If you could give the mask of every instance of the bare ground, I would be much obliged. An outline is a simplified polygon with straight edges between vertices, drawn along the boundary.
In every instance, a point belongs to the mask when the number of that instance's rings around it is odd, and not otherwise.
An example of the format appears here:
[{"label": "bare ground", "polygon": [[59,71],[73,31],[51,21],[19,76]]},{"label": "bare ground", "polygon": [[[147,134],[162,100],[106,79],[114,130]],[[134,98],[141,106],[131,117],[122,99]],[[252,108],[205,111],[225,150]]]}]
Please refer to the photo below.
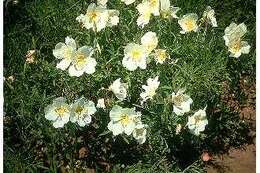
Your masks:
[{"label": "bare ground", "polygon": [[234,93],[232,93],[227,82],[224,83],[224,91],[222,99],[232,110],[240,113],[240,118],[250,123],[251,127],[250,133],[248,135],[253,138],[253,143],[245,145],[238,149],[233,148],[229,150],[228,154],[217,155],[212,157],[212,161],[210,165],[207,166],[207,172],[210,173],[256,173],[256,148],[255,144],[256,126],[256,120],[255,97],[256,99],[255,81],[251,82],[248,76],[242,76],[240,80],[240,84],[239,88],[246,98],[246,103],[240,104],[236,97]]}]

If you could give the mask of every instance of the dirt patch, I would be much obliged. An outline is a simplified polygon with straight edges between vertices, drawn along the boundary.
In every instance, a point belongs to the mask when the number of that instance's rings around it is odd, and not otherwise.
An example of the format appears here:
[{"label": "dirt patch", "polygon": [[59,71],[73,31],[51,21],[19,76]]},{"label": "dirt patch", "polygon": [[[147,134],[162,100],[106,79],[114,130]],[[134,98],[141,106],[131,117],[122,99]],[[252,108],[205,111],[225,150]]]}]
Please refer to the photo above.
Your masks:
[{"label": "dirt patch", "polygon": [[231,149],[228,154],[226,154],[218,156],[214,156],[213,160],[211,164],[207,166],[207,172],[210,173],[252,173],[256,172],[256,149],[255,144],[250,144],[252,145],[247,145],[240,149]]},{"label": "dirt patch", "polygon": [[229,108],[235,112],[239,112],[240,118],[250,123],[250,127],[251,127],[249,135],[253,140],[253,144],[245,145],[238,149],[231,148],[227,154],[217,155],[218,156],[213,156],[211,162],[207,164],[206,168],[208,173],[252,173],[256,172],[256,148],[255,144],[256,126],[256,115],[255,102],[256,98],[255,81],[250,81],[250,78],[247,76],[242,76],[240,80],[239,86],[241,91],[247,99],[245,101],[242,105],[235,96],[230,89],[228,82],[223,82],[224,89],[222,97],[223,102],[227,104]]}]

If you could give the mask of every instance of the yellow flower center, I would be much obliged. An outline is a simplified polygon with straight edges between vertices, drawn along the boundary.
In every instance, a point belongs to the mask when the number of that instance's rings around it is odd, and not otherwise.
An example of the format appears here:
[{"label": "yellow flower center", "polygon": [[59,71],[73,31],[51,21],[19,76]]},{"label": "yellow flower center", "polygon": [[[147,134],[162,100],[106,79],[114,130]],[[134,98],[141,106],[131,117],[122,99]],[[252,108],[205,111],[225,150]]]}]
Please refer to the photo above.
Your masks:
[{"label": "yellow flower center", "polygon": [[78,66],[81,66],[87,63],[85,62],[87,61],[85,57],[86,56],[82,54],[78,54],[76,58],[76,62]]},{"label": "yellow flower center", "polygon": [[195,28],[195,24],[194,20],[190,19],[188,19],[188,20],[184,22],[184,23],[186,27],[186,29],[187,31],[191,31]]},{"label": "yellow flower center", "polygon": [[241,47],[241,40],[239,39],[235,41],[235,43],[231,46],[230,50],[232,53],[236,53],[240,51]]},{"label": "yellow flower center", "polygon": [[68,109],[66,107],[62,106],[61,106],[57,108],[56,107],[55,111],[59,116],[63,116],[67,111],[68,113]]},{"label": "yellow flower center", "polygon": [[156,0],[150,0],[150,6],[152,7],[156,7],[158,5],[158,1]]},{"label": "yellow flower center", "polygon": [[132,58],[135,60],[139,60],[140,59],[142,54],[141,54],[140,50],[133,50],[132,53]]},{"label": "yellow flower center", "polygon": [[98,13],[96,11],[92,11],[94,12],[89,13],[89,16],[91,20],[96,22],[97,21]]},{"label": "yellow flower center", "polygon": [[166,51],[165,51],[160,50],[156,52],[156,57],[159,59],[157,60],[164,61],[167,57]]},{"label": "yellow flower center", "polygon": [[175,105],[180,106],[183,101],[185,100],[183,96],[182,95],[178,95],[174,97],[173,96],[173,101]]},{"label": "yellow flower center", "polygon": [[124,114],[120,117],[122,117],[120,121],[123,126],[125,126],[129,123],[131,122],[131,118],[128,116],[130,115]]},{"label": "yellow flower center", "polygon": [[202,119],[203,121],[203,118],[199,116],[195,116],[194,119],[195,120],[195,124],[198,124]]},{"label": "yellow flower center", "polygon": [[83,107],[79,106],[77,106],[75,110],[75,111],[77,114],[81,114],[84,109]]}]

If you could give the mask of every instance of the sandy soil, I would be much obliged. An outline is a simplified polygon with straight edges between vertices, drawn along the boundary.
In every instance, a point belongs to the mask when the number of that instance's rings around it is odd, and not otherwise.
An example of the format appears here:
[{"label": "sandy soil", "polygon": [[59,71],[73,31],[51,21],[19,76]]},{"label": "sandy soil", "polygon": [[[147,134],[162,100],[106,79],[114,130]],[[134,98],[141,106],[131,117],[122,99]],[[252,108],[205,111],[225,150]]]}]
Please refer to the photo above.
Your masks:
[{"label": "sandy soil", "polygon": [[[207,172],[210,173],[256,173],[256,148],[255,143],[256,127],[255,129],[256,123],[255,97],[255,82],[249,82],[248,77],[241,77],[240,84],[240,89],[245,95],[247,99],[245,104],[240,105],[234,96],[235,95],[231,93],[228,87],[226,91],[230,94],[225,93],[225,97],[222,99],[225,99],[230,108],[239,113],[242,120],[248,121],[251,125],[251,130],[248,135],[252,137],[254,143],[245,145],[238,149],[230,149],[228,153],[223,155],[213,156],[213,164],[207,167]],[[227,83],[224,83],[224,86],[227,86]]]}]

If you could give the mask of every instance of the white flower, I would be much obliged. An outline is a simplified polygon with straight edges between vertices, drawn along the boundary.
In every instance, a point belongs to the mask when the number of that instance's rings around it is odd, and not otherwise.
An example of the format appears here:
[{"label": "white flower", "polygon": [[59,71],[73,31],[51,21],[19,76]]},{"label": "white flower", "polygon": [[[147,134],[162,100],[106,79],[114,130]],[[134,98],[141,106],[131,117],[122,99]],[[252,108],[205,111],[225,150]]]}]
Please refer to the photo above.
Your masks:
[{"label": "white flower", "polygon": [[176,136],[177,135],[181,132],[182,127],[181,124],[177,124],[175,132]]},{"label": "white flower", "polygon": [[147,131],[145,127],[147,126],[143,124],[137,124],[133,132],[133,137],[137,140],[139,144],[143,144],[146,140]]},{"label": "white flower", "polygon": [[154,78],[149,78],[147,81],[147,85],[142,85],[142,87],[145,91],[140,94],[140,96],[142,99],[141,103],[142,101],[142,103],[149,99],[152,99],[153,97],[156,93],[156,91],[159,86],[160,82],[158,80],[158,76],[157,76],[153,79]]},{"label": "white flower", "polygon": [[179,18],[178,22],[182,29],[183,30],[179,32],[182,34],[186,34],[184,33],[190,32],[192,31],[197,32],[198,28],[197,22],[198,18],[197,14],[193,13],[191,13],[184,15],[180,20]]},{"label": "white flower", "polygon": [[245,41],[241,41],[241,39],[237,39],[236,41],[235,39],[233,43],[232,41],[229,45],[229,51],[231,52],[230,57],[234,57],[237,58],[241,56],[241,54],[247,54],[249,53],[251,46],[248,44],[249,43]]},{"label": "white flower", "polygon": [[215,12],[209,5],[204,12],[203,15],[203,19],[207,21],[205,22],[210,22],[213,27],[217,27],[218,26],[217,23],[215,16]]},{"label": "white flower", "polygon": [[136,7],[140,15],[139,16],[137,20],[137,25],[141,27],[142,29],[144,26],[144,25],[148,24],[150,20],[151,15],[154,14],[152,15],[156,16],[160,15],[159,11],[160,1],[158,0],[144,0],[143,2],[137,5],[137,7]]},{"label": "white flower", "polygon": [[115,95],[118,99],[122,101],[123,100],[127,97],[127,89],[128,87],[126,83],[121,83],[121,78],[119,78],[113,82],[111,86],[110,84],[109,90],[111,90]]},{"label": "white flower", "polygon": [[95,50],[96,49],[101,55],[101,48],[98,42],[96,42]]},{"label": "white flower", "polygon": [[155,59],[156,63],[158,63],[163,64],[165,60],[170,58],[170,55],[165,51],[167,50],[161,49],[155,49],[153,55]]},{"label": "white flower", "polygon": [[124,57],[122,62],[123,66],[127,68],[128,70],[133,71],[137,69],[139,66],[141,69],[145,69],[147,65],[146,59],[148,55],[147,51],[146,50],[145,46],[133,43],[128,43],[124,50]]},{"label": "white flower", "polygon": [[188,95],[184,94],[185,90],[184,89],[180,89],[175,95],[174,91],[172,94],[173,108],[173,112],[174,112],[178,115],[183,115],[185,113],[190,111],[190,105],[192,104],[193,100]]},{"label": "white flower", "polygon": [[148,13],[147,11],[147,13],[140,15],[137,20],[137,25],[141,27],[142,29],[144,26],[144,25],[148,24],[150,19],[151,14],[150,16],[151,13]]},{"label": "white flower", "polygon": [[238,25],[236,23],[232,22],[227,28],[226,26],[225,32],[224,30],[225,34],[223,37],[225,41],[225,45],[228,46],[232,41],[238,39],[236,38],[241,38],[246,34],[247,30],[246,24],[242,23]]},{"label": "white flower", "polygon": [[60,97],[55,99],[54,99],[52,104],[47,106],[44,111],[45,111],[45,118],[49,120],[53,121],[53,125],[55,128],[59,128],[64,126],[64,124],[65,124],[69,121],[70,117],[70,106],[66,103],[66,99],[62,97]]},{"label": "white flower", "polygon": [[7,80],[11,82],[14,82],[15,80],[15,76],[12,75],[8,77]]},{"label": "white flower", "polygon": [[109,18],[108,22],[108,26],[114,26],[118,24],[119,22],[119,16],[118,18],[119,14],[119,11],[117,10],[108,10]]},{"label": "white flower", "polygon": [[95,67],[97,63],[95,59],[91,57],[94,52],[93,48],[86,46],[82,46],[84,47],[79,48],[75,53],[73,57],[72,64],[69,69],[69,72],[70,76],[75,76],[79,77],[79,76],[83,75],[83,73],[91,74],[95,72]]},{"label": "white flower", "polygon": [[97,106],[97,108],[101,108],[105,109],[106,108],[105,103],[105,102],[104,98],[100,98],[102,99],[98,99],[97,104],[96,108]]},{"label": "white flower", "polygon": [[106,5],[108,1],[109,0],[97,0],[97,4],[99,5],[106,6]]},{"label": "white flower", "polygon": [[87,28],[85,29],[90,29],[92,28],[93,30],[98,32],[106,27],[107,23],[109,19],[109,17],[108,10],[103,6],[96,6],[96,4],[92,3],[88,6],[88,7],[87,11],[85,15],[82,14],[76,18],[77,21],[83,24],[83,27]]},{"label": "white flower", "polygon": [[86,125],[90,124],[92,119],[91,116],[92,115],[96,112],[95,104],[91,101],[88,100],[83,97],[81,97],[81,98],[75,101],[71,106],[71,114],[70,121],[74,123],[77,122],[79,126],[84,127]]},{"label": "white flower", "polygon": [[117,16],[114,16],[110,17],[110,22],[112,26],[117,25],[119,22],[119,17]]},{"label": "white flower", "polygon": [[36,50],[28,50],[26,56],[26,61],[29,65],[30,64],[35,62],[35,58]]},{"label": "white flower", "polygon": [[144,47],[145,46],[147,52],[149,53],[151,52],[157,47],[158,43],[158,39],[156,33],[154,32],[148,31],[150,32],[146,32],[141,39],[141,43]]},{"label": "white flower", "polygon": [[54,51],[53,49],[53,54],[56,58],[62,60],[57,64],[57,68],[64,70],[68,68],[72,61],[72,57],[74,53],[76,50],[76,44],[75,40],[69,37],[66,37],[65,39],[65,43],[61,43],[61,42],[56,45]]},{"label": "white flower", "polygon": [[225,34],[223,37],[225,41],[225,44],[228,48],[231,53],[230,56],[238,58],[241,54],[248,54],[250,50],[251,46],[245,41],[242,41],[242,37],[244,36],[247,31],[247,28],[245,24],[243,23],[242,23],[238,25],[232,22],[225,30]]},{"label": "white flower", "polygon": [[135,2],[135,0],[121,0],[121,2],[123,2],[127,5],[129,5]]},{"label": "white flower", "polygon": [[160,15],[159,11],[160,5],[160,0],[144,0],[147,1],[149,4],[150,10],[153,15],[155,16],[159,16]]},{"label": "white flower", "polygon": [[208,123],[207,116],[206,118],[206,113],[205,109],[202,110],[200,110],[196,112],[193,116],[188,117],[188,121],[187,125],[189,129],[190,129],[193,134],[197,135],[201,134],[199,133],[205,130],[205,127]]},{"label": "white flower", "polygon": [[135,111],[135,108],[123,108],[117,105],[115,106],[114,106],[110,112],[109,116],[111,121],[109,122],[108,127],[109,130],[112,131],[114,136],[124,133],[127,135],[130,135],[134,130],[136,126],[136,120],[141,117],[141,113]]},{"label": "white flower", "polygon": [[149,23],[152,12],[150,7],[149,2],[145,1],[145,2],[138,4],[137,7],[136,7],[140,15],[139,16],[137,20],[137,25],[141,27],[141,28],[145,27],[143,26]]},{"label": "white flower", "polygon": [[174,7],[170,5],[170,0],[160,0],[160,12],[163,18],[178,18],[177,14],[176,13],[181,9],[178,7]]}]

